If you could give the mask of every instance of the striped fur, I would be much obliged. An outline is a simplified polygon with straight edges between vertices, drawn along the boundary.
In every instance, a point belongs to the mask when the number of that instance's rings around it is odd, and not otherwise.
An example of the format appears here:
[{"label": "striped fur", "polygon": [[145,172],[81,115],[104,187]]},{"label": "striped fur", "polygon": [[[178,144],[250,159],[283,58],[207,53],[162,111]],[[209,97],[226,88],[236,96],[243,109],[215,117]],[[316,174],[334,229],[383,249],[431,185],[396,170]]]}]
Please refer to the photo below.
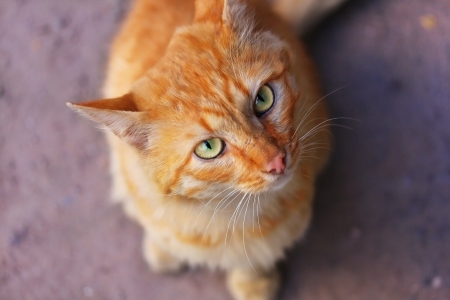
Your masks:
[{"label": "striped fur", "polygon": [[[69,106],[79,113],[105,126],[111,150],[111,170],[113,178],[113,197],[123,205],[128,215],[139,222],[145,230],[144,256],[155,271],[175,271],[181,264],[204,265],[229,271],[229,288],[236,299],[270,299],[276,291],[278,277],[274,270],[275,263],[284,256],[284,251],[303,235],[311,218],[311,205],[314,194],[314,179],[327,160],[330,141],[326,129],[327,112],[321,98],[314,68],[294,33],[263,2],[229,0],[224,2],[199,0],[195,3],[184,0],[157,1],[153,0],[137,0],[113,46],[105,88],[106,99]],[[227,143],[224,153],[216,159],[202,160],[192,152],[200,142],[211,137],[219,137]],[[258,119],[252,110],[257,91],[263,84],[269,84],[275,92],[275,103],[270,112]],[[263,169],[281,150],[286,152],[284,174],[278,176]]]}]

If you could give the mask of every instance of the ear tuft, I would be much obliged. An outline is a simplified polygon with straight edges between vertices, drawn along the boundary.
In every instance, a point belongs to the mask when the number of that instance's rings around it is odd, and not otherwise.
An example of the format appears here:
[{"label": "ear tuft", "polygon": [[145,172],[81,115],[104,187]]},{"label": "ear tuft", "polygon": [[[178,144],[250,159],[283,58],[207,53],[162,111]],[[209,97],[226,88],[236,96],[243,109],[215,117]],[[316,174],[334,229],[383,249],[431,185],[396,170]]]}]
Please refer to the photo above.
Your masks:
[{"label": "ear tuft", "polygon": [[195,13],[194,22],[199,22],[222,23],[226,5],[227,0],[195,0]]}]

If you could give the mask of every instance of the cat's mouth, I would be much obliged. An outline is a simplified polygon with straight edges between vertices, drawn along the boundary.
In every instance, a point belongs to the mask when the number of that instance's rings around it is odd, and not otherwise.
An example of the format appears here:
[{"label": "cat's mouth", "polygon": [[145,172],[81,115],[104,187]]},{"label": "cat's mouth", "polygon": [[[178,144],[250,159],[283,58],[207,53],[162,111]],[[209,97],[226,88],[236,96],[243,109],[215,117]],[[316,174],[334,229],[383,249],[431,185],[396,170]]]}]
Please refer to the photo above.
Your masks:
[{"label": "cat's mouth", "polygon": [[281,190],[283,188],[290,182],[292,178],[292,175],[287,168],[284,173],[279,175],[276,175],[275,178],[273,178],[271,183],[269,185],[268,190],[273,191]]}]

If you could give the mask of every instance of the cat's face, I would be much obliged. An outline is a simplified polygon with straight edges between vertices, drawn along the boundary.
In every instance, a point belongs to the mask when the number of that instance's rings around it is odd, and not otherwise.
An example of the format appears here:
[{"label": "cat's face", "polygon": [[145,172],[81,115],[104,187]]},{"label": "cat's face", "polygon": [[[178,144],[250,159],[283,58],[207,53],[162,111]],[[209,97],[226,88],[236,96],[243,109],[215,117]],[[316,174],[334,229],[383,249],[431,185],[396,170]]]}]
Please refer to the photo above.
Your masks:
[{"label": "cat's face", "polygon": [[[221,192],[236,190],[245,193],[258,193],[282,188],[292,177],[299,162],[299,144],[293,137],[298,121],[295,116],[300,96],[292,70],[292,58],[285,43],[269,32],[256,32],[249,24],[232,24],[233,20],[244,16],[233,16],[230,7],[228,22],[196,22],[191,26],[177,30],[165,55],[158,64],[133,86],[131,94],[115,101],[132,102],[129,106],[133,112],[103,118],[106,125],[125,140],[139,148],[148,171],[164,193],[182,195],[192,198],[207,199]],[[237,13],[243,13],[240,6]]]}]

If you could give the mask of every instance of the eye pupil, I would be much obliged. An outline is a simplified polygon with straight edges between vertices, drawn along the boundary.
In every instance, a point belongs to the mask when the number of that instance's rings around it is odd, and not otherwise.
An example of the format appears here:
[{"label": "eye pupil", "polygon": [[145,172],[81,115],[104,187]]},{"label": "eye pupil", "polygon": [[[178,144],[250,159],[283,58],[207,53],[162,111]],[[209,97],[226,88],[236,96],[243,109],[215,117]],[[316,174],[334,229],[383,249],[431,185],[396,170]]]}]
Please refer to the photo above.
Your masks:
[{"label": "eye pupil", "polygon": [[204,142],[206,147],[211,150],[212,148],[211,144],[207,141]]},{"label": "eye pupil", "polygon": [[259,104],[259,102],[264,102],[265,103],[266,102],[263,97],[258,94],[257,97],[257,103],[255,104]]}]

